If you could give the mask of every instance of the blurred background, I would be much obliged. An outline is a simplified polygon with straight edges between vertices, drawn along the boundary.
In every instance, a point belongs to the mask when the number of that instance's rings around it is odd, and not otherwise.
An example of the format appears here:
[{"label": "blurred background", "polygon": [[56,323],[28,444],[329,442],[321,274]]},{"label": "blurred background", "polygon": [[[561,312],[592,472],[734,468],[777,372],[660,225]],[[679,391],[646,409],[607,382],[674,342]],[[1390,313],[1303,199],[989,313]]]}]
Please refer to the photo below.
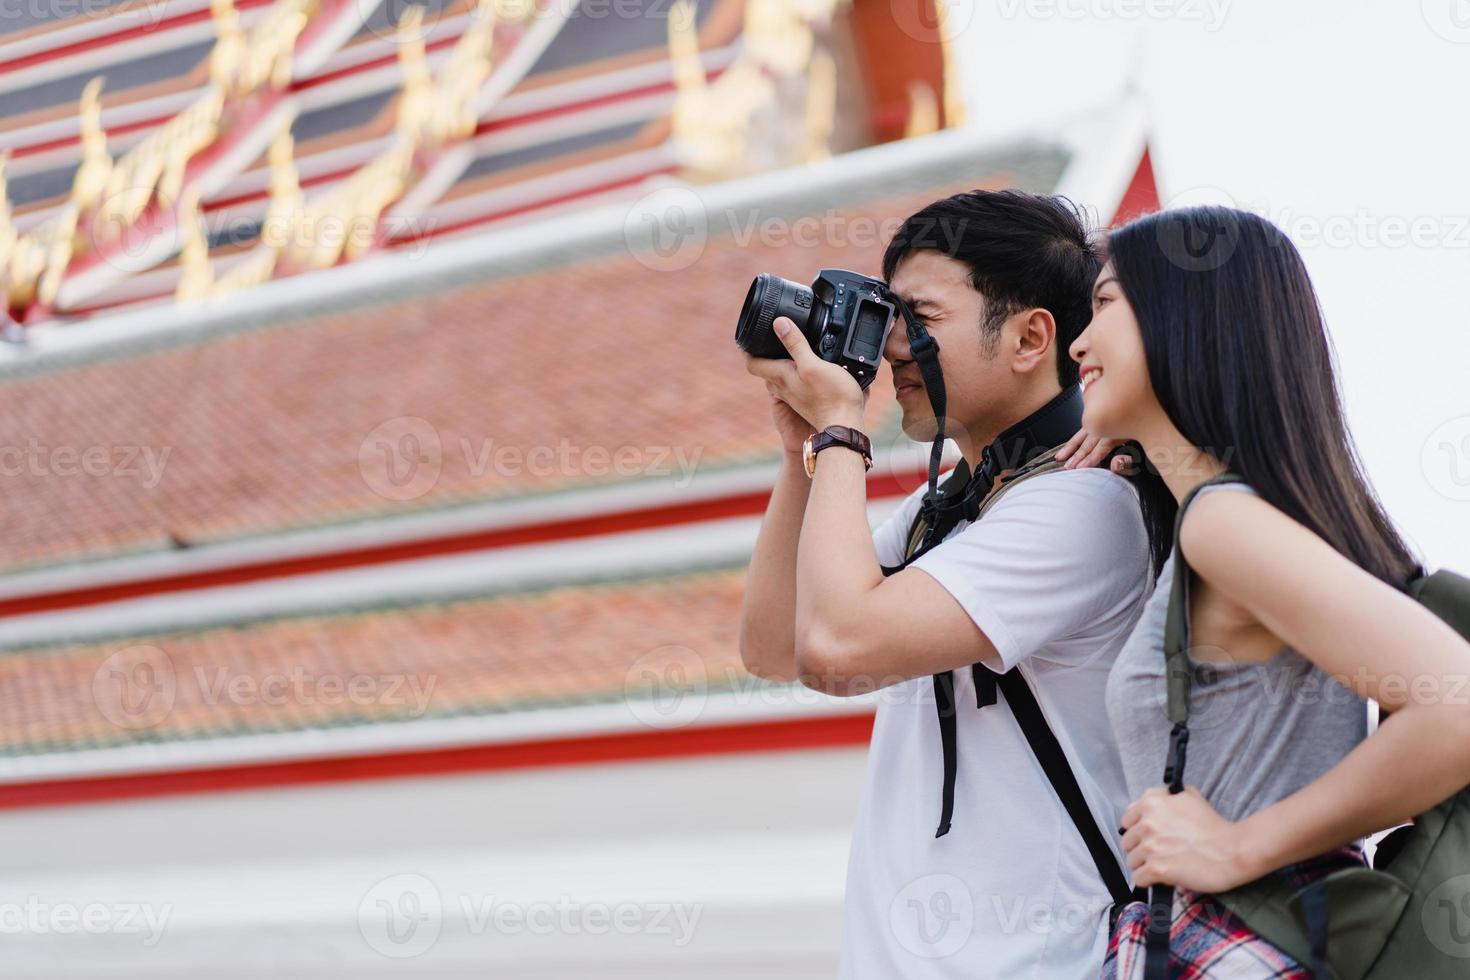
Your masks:
[{"label": "blurred background", "polygon": [[[745,289],[760,271],[807,283],[824,266],[875,274],[889,233],[922,204],[964,189],[1011,186],[1074,197],[1102,227],[1172,204],[1234,203],[1276,220],[1304,251],[1332,326],[1350,418],[1373,482],[1430,564],[1470,569],[1469,141],[1458,106],[1470,82],[1470,3],[1300,0],[512,0],[407,4],[394,0],[16,0],[0,27],[0,274],[8,313],[0,329],[0,927],[4,978],[826,977],[835,971],[844,869],[874,705],[756,681],[739,667],[737,624],[744,569],[780,454],[764,399],[730,339]],[[923,481],[925,449],[902,438],[886,372],[867,409],[879,459],[868,480],[873,522]]]}]

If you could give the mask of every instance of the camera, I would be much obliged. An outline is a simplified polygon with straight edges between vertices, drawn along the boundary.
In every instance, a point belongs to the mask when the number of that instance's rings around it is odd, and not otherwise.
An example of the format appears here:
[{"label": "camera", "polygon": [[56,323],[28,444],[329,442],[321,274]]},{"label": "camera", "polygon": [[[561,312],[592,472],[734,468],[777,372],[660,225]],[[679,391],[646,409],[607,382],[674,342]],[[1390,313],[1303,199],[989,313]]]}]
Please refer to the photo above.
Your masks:
[{"label": "camera", "polygon": [[741,350],[756,357],[789,358],[789,354],[772,329],[777,316],[788,316],[802,332],[814,352],[824,360],[844,367],[865,390],[874,380],[896,309],[887,298],[887,287],[881,280],[844,270],[821,269],[810,288],[765,272],[755,277],[747,293],[736,328],[735,341]]}]

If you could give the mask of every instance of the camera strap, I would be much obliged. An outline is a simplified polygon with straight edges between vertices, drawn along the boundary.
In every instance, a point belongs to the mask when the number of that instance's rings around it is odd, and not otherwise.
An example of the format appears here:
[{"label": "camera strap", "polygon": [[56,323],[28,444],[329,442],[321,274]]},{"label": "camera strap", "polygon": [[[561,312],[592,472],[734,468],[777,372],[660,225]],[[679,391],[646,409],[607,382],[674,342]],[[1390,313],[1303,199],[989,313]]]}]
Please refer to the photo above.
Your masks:
[{"label": "camera strap", "polygon": [[[959,522],[975,521],[1002,471],[1021,467],[1047,451],[1067,441],[1081,428],[1082,402],[1080,387],[1072,384],[1045,405],[1005,431],[981,452],[979,465],[973,472],[963,457],[941,489],[932,484],[923,498],[911,537],[910,554],[904,562],[905,566],[939,544]],[[942,452],[942,435],[936,441],[935,459]]]},{"label": "camera strap", "polygon": [[[911,353],[919,368],[936,421],[937,429],[931,448],[925,504],[939,499],[938,476],[944,447],[947,397],[938,358],[940,346],[917,319],[908,304],[890,290],[887,294],[904,319]],[[966,469],[966,477],[958,481],[963,485],[969,476]]]},{"label": "camera strap", "polygon": [[937,482],[945,442],[947,396],[939,361],[939,344],[919,321],[906,302],[889,290],[887,295],[904,319],[912,357],[918,365],[936,422],[936,431],[931,448],[926,495],[921,505],[922,537],[918,549],[905,564],[937,545],[960,520],[973,521],[1001,470],[1019,467],[1047,449],[1067,441],[1081,428],[1082,400],[1080,385],[1070,385],[1045,405],[1007,429],[981,453],[979,467],[972,473],[963,458],[942,491]]}]

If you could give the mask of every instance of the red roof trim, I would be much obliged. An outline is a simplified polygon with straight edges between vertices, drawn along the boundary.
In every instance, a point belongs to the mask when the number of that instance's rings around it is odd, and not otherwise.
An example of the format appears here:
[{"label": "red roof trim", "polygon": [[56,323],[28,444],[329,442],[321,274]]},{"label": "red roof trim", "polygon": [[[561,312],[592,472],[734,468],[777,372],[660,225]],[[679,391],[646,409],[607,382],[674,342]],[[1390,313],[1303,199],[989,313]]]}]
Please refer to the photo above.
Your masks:
[{"label": "red roof trim", "polygon": [[[580,538],[764,513],[771,491],[763,490],[679,504],[667,504],[416,540],[180,574],[156,576],[105,585],[32,594],[0,600],[0,617],[79,607],[149,595],[212,587],[473,551]],[[867,484],[869,498],[903,495],[927,477],[927,471],[869,475]]]},{"label": "red roof trim", "polygon": [[[0,63],[0,73],[7,73],[45,62],[88,51],[146,35],[212,19],[211,9],[207,5],[201,9],[149,23],[145,23],[120,31],[77,41]],[[236,0],[235,7],[240,10],[269,5],[275,0]]]},{"label": "red roof trim", "polygon": [[361,756],[178,771],[0,785],[0,810],[106,802],[117,800],[355,781],[641,760],[861,745],[870,739],[873,715],[858,714],[696,727],[673,731],[657,730],[609,733],[547,740]]},{"label": "red roof trim", "polygon": [[1153,170],[1149,148],[1145,145],[1141,159],[1109,224],[1116,227],[1143,215],[1160,211],[1161,204]]}]

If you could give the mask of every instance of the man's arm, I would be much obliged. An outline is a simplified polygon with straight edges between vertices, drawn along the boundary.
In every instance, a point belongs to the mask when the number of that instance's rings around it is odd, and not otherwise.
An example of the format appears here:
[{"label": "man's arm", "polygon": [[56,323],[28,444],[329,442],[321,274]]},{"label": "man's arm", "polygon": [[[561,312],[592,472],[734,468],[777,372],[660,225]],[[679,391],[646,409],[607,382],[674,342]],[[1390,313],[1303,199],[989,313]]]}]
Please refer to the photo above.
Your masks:
[{"label": "man's arm", "polygon": [[861,694],[907,679],[978,662],[999,665],[999,655],[993,643],[952,596],[929,575],[912,567],[884,579],[865,517],[865,469],[860,455],[845,449],[830,449],[820,454],[809,507],[801,528],[801,546],[797,561],[796,667],[799,678],[808,686],[840,697]]},{"label": "man's arm", "polygon": [[858,694],[904,680],[979,663],[1001,672],[1058,639],[1106,629],[1130,611],[1151,580],[1147,542],[1133,491],[1122,479],[1097,469],[1044,474],[1011,491],[989,514],[894,575],[882,578],[871,539],[861,533],[862,462],[853,452],[834,449],[821,454],[802,533],[798,562],[797,661],[803,683],[835,695]]},{"label": "man's arm", "polygon": [[[866,519],[866,478],[861,456],[847,448],[831,448],[820,454],[802,525],[797,556],[795,654],[798,678],[807,686],[838,695],[859,694],[903,680],[980,662],[1006,669],[1060,637],[1080,634],[1127,611],[1150,581],[1147,542],[1132,489],[1116,476],[1095,469],[1043,475],[1012,491],[986,517],[892,576],[884,577]],[[747,371],[768,381],[768,389],[816,428],[837,424],[862,428],[862,391],[845,369],[818,359],[788,319],[778,318],[773,327],[793,357],[788,361],[747,357]]]},{"label": "man's arm", "polygon": [[796,573],[798,540],[811,485],[799,453],[785,451],[748,570],[740,624],[740,651],[745,668],[753,675],[772,680],[789,681],[797,679],[795,655]]}]

